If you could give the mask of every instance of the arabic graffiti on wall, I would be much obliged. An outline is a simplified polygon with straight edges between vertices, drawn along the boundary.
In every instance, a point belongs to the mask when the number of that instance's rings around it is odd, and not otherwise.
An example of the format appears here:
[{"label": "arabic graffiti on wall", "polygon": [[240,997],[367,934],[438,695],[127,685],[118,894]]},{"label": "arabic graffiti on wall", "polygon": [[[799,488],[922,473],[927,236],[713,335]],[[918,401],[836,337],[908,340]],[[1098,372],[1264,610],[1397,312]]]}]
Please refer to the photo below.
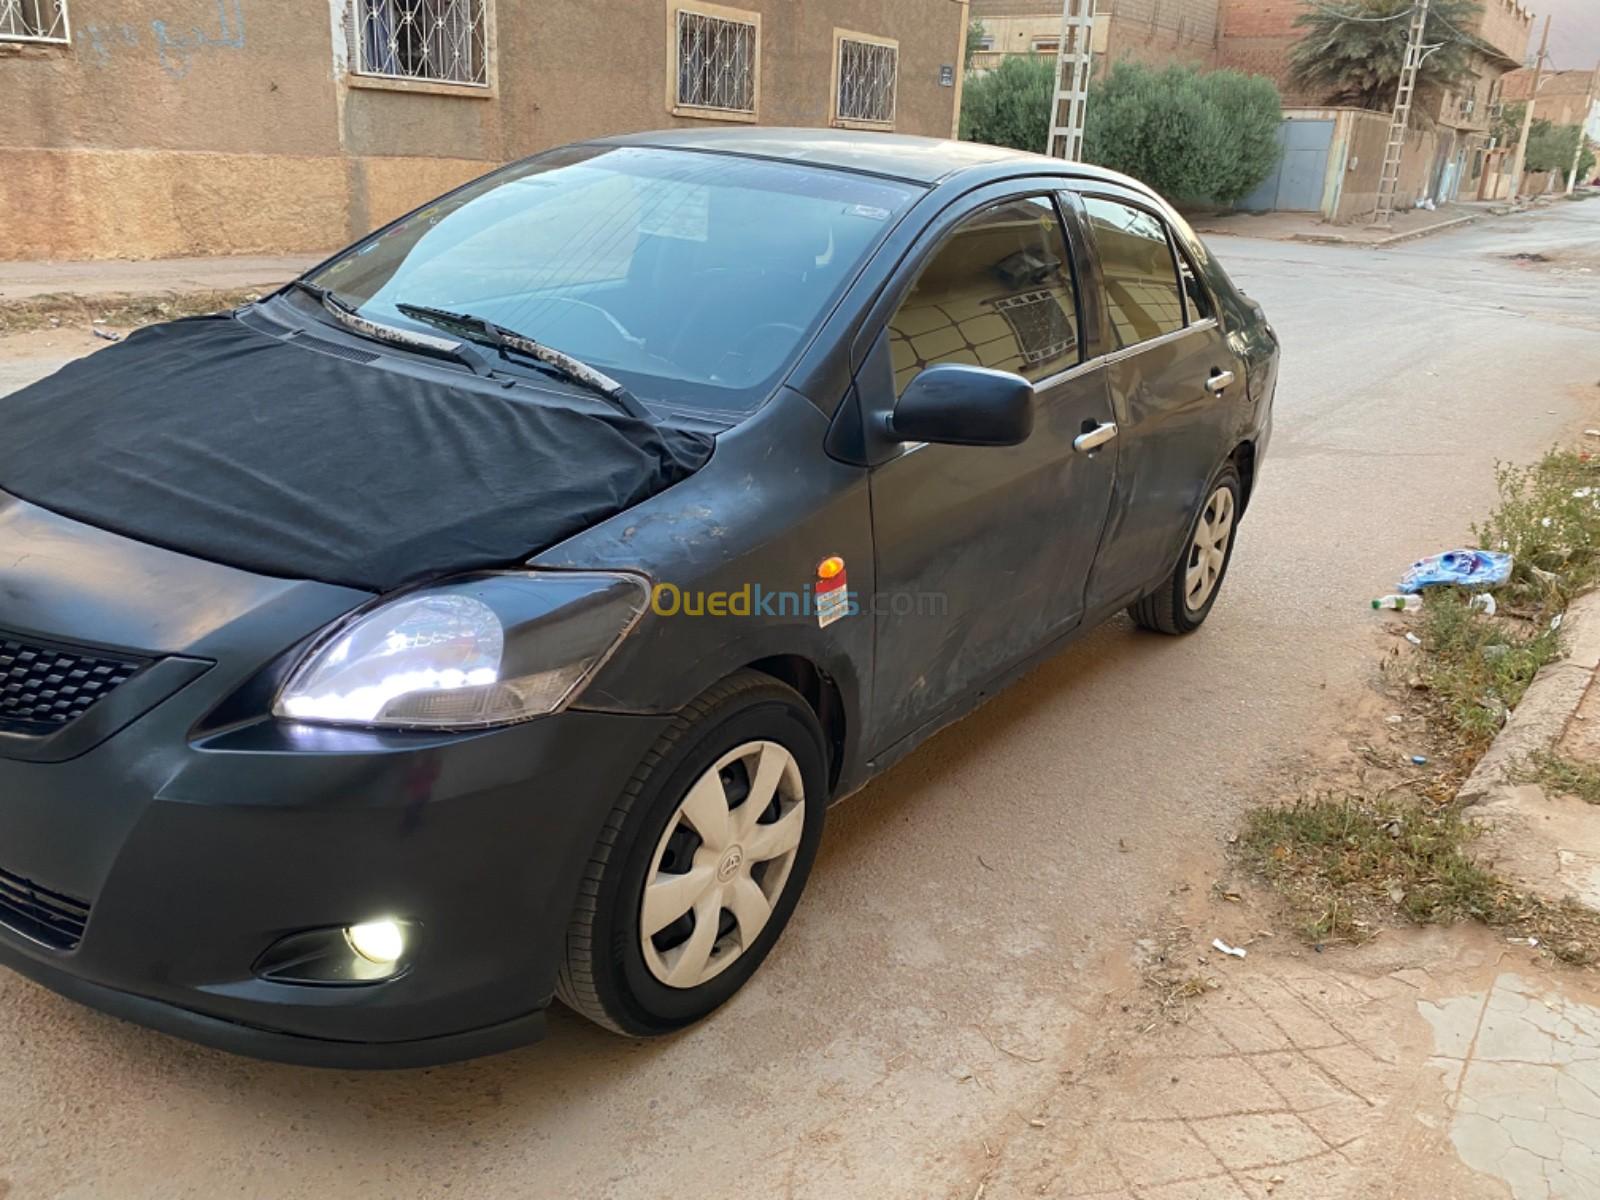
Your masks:
[{"label": "arabic graffiti on wall", "polygon": [[215,0],[216,18],[214,26],[173,29],[165,20],[153,19],[148,23],[148,35],[141,27],[126,23],[113,26],[104,26],[91,23],[77,27],[75,39],[99,66],[109,65],[115,53],[127,49],[146,49],[154,53],[163,71],[176,79],[187,75],[196,56],[220,50],[240,50],[246,47],[246,32],[241,0]]}]

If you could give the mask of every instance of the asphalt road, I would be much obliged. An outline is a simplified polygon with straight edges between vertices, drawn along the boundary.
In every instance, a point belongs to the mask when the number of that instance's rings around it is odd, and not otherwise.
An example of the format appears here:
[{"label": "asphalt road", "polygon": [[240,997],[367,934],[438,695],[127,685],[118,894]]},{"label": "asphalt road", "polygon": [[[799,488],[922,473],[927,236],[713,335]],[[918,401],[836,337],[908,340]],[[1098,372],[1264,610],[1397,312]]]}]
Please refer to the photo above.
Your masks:
[{"label": "asphalt road", "polygon": [[[1142,922],[1161,909],[1186,866],[1210,860],[1263,780],[1365,687],[1373,669],[1368,597],[1386,591],[1410,559],[1457,542],[1491,502],[1496,460],[1525,460],[1600,418],[1600,201],[1507,219],[1390,251],[1217,239],[1215,247],[1241,283],[1264,303],[1286,344],[1275,439],[1219,605],[1202,633],[1182,641],[1138,634],[1121,619],[1084,639],[832,813],[821,859],[793,925],[755,983],[709,1023],[667,1042],[627,1044],[558,1011],[545,1044],[485,1062],[401,1075],[346,1075],[265,1066],[198,1049],[93,1014],[0,971],[0,1197],[373,1196],[969,1198],[988,1149],[1013,1136],[1058,1078],[1068,1043],[1093,1041],[1093,1014]],[[1517,265],[1500,257],[1520,250],[1558,256],[1551,264]],[[13,358],[6,375],[14,385],[31,371]]]}]

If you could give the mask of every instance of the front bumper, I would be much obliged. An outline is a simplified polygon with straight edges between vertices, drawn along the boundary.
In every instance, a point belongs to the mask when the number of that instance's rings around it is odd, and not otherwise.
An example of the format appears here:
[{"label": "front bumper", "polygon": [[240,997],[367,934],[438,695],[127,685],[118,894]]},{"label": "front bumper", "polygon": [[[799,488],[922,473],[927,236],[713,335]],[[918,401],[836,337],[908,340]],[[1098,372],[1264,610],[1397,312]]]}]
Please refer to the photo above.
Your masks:
[{"label": "front bumper", "polygon": [[[0,923],[0,961],[65,995],[133,1021],[226,1050],[288,1062],[343,1067],[420,1066],[502,1050],[539,1037],[578,883],[600,827],[630,775],[670,718],[570,711],[503,730],[447,737],[366,733],[262,722],[193,742],[187,689],[87,753],[65,762],[0,761],[0,871],[88,904],[89,916],[75,948],[55,949]],[[414,962],[399,978],[360,986],[288,984],[258,978],[251,969],[266,947],[289,933],[381,917],[399,917],[419,927]]]}]

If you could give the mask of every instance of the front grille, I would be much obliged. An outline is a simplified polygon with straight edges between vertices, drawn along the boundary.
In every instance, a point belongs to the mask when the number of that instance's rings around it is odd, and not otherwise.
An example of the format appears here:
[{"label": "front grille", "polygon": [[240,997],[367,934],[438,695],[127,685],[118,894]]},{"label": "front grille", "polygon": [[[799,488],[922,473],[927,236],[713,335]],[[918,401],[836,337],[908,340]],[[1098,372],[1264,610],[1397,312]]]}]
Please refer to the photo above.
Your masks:
[{"label": "front grille", "polygon": [[65,727],[148,665],[147,660],[110,654],[106,652],[33,641],[0,633],[0,729],[38,735],[48,734]]},{"label": "front grille", "polygon": [[0,924],[45,945],[64,951],[75,949],[81,941],[89,916],[90,905],[86,902],[42,887],[0,868]]}]

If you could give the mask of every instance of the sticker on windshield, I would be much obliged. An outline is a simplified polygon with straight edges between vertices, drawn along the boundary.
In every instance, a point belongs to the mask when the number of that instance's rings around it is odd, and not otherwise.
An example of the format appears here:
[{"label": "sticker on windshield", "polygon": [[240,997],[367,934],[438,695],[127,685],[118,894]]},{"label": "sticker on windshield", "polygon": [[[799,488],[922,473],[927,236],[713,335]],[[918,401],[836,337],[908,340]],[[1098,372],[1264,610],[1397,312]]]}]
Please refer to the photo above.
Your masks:
[{"label": "sticker on windshield", "polygon": [[855,204],[847,207],[844,212],[848,215],[853,215],[877,221],[885,220],[891,215],[890,210],[880,207],[862,204]]}]

